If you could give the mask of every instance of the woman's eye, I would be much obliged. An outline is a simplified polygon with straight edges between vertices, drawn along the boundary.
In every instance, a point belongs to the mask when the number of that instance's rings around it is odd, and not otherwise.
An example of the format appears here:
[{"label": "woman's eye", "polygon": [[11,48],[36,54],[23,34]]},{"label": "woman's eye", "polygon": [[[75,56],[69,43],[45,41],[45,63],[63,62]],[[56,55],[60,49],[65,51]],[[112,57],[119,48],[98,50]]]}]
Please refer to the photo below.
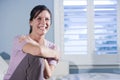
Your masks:
[{"label": "woman's eye", "polygon": [[49,18],[45,18],[46,22],[47,21],[51,20]]},{"label": "woman's eye", "polygon": [[37,18],[38,21],[45,20],[46,21],[50,21],[50,19],[48,18]]},{"label": "woman's eye", "polygon": [[36,19],[40,21],[41,19],[42,18],[38,18]]}]

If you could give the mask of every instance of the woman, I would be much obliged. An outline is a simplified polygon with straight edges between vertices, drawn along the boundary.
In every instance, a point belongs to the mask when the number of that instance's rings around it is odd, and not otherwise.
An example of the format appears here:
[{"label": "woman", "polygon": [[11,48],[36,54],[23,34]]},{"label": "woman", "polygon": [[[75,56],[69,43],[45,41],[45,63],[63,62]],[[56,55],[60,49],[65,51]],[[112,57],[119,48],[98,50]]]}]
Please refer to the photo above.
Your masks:
[{"label": "woman", "polygon": [[15,37],[13,50],[12,51],[11,59],[10,61],[8,70],[5,76],[4,75],[4,80],[44,80],[50,78],[53,71],[59,59],[59,52],[55,45],[47,40],[45,39],[45,35],[49,29],[51,24],[51,20],[52,16],[50,11],[46,6],[42,5],[37,5],[39,6],[35,6],[32,10],[30,16],[29,25],[30,23],[30,31],[28,35],[24,35]]}]

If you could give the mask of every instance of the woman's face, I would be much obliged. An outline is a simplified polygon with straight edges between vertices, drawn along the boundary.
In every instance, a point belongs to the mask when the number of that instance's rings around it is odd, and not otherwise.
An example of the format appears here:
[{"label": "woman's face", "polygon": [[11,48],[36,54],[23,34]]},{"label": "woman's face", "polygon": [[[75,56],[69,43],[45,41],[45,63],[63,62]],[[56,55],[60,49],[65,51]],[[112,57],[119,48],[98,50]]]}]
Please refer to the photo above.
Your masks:
[{"label": "woman's face", "polygon": [[45,35],[49,29],[51,23],[49,22],[51,22],[50,19],[50,15],[48,11],[47,10],[43,10],[38,16],[31,21],[30,20],[30,24],[32,27],[32,33],[34,33],[40,35]]}]

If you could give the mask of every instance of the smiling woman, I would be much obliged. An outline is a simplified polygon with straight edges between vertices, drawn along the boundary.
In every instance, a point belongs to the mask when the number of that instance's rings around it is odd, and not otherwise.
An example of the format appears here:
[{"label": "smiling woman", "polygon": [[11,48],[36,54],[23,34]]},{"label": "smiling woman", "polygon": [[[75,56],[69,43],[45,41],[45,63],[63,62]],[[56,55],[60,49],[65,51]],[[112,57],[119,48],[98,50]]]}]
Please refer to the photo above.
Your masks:
[{"label": "smiling woman", "polygon": [[28,35],[22,35],[15,37],[14,43],[13,46],[14,46],[12,52],[11,58],[8,70],[4,78],[4,80],[42,80],[50,78],[53,71],[59,59],[59,52],[55,44],[45,39],[45,36],[50,27],[51,21],[50,22],[51,17],[51,13],[49,9],[44,5],[36,5],[32,10],[30,14],[30,21],[29,19],[30,26],[30,30]]}]

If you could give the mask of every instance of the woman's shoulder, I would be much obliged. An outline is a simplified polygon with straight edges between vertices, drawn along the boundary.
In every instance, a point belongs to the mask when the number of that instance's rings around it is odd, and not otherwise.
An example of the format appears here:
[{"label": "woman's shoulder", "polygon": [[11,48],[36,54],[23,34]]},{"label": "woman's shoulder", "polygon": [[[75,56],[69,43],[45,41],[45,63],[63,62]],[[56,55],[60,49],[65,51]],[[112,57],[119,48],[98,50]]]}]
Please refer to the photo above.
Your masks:
[{"label": "woman's shoulder", "polygon": [[46,45],[53,46],[51,45],[55,45],[52,41],[46,40],[45,41]]},{"label": "woman's shoulder", "polygon": [[21,43],[22,42],[26,40],[27,39],[27,35],[17,35],[14,37],[14,41],[17,41]]},{"label": "woman's shoulder", "polygon": [[50,47],[50,48],[54,49],[58,46],[56,44],[48,40],[46,40],[46,46]]}]

